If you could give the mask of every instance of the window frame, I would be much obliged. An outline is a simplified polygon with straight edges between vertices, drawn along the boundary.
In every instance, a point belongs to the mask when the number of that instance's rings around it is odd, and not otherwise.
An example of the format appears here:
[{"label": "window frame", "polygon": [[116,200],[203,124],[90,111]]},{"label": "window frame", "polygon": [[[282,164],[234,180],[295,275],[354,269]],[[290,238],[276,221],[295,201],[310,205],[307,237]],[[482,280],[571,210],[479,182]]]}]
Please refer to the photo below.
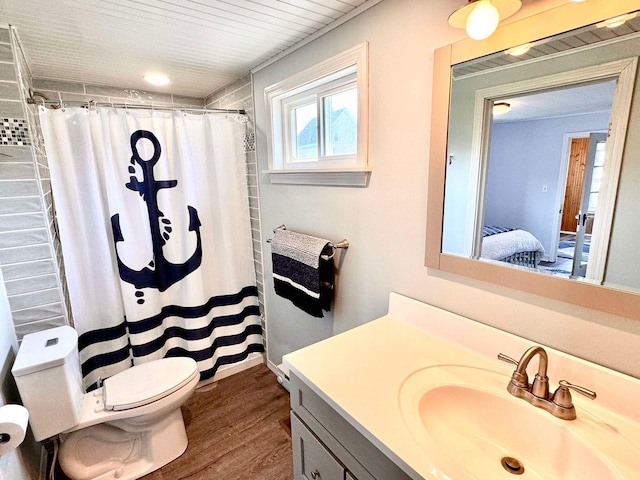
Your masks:
[{"label": "window frame", "polygon": [[[265,171],[269,176],[271,183],[292,183],[367,186],[371,169],[368,164],[368,42],[363,43],[294,75],[265,89],[265,103],[267,110],[267,134],[269,169]],[[324,131],[323,108],[324,98],[356,86],[358,94],[357,119],[357,154],[322,156]],[[314,96],[317,110],[318,156],[312,161],[297,160],[292,162],[292,141],[291,110],[305,104]]]}]

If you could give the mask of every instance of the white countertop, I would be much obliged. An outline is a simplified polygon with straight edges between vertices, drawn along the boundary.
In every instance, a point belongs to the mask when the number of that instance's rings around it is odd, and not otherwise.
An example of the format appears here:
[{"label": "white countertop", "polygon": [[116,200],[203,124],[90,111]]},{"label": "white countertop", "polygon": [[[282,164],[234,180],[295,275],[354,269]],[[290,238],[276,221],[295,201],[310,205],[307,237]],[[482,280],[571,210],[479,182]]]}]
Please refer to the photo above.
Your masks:
[{"label": "white countertop", "polygon": [[[441,364],[466,365],[498,371],[509,377],[514,367],[496,359],[498,352],[518,359],[534,343],[426,304],[391,293],[389,314],[356,328],[287,355],[283,358],[284,364],[307,384],[354,427],[414,479],[435,478],[429,473],[432,466],[407,430],[399,406],[398,396],[403,383],[410,374],[425,367]],[[556,388],[558,380],[562,379],[598,391],[598,406],[589,405],[590,400],[574,397],[577,412],[586,405],[592,410],[611,409],[634,421],[630,435],[636,435],[640,445],[640,411],[637,401],[640,397],[640,381],[633,378],[545,347],[549,358],[548,373],[552,389]],[[631,406],[625,402],[624,398],[632,398]],[[538,367],[535,359],[529,370]],[[617,394],[623,389],[623,399]]]}]

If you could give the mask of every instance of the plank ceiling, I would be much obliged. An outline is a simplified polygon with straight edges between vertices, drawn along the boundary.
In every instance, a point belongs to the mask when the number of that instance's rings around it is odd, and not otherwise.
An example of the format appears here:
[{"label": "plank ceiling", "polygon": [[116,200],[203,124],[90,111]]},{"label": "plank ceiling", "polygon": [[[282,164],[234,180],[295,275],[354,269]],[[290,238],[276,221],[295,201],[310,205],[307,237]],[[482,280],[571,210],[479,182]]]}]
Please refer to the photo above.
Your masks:
[{"label": "plank ceiling", "polygon": [[[159,88],[151,87],[141,79],[144,74],[151,71],[166,73],[173,82],[166,90],[179,95],[205,97],[262,63],[346,15],[357,13],[356,7],[366,8],[366,0],[31,0],[0,0],[0,23],[16,26],[33,78],[58,80],[150,90]],[[369,0],[370,5],[378,2]]]}]

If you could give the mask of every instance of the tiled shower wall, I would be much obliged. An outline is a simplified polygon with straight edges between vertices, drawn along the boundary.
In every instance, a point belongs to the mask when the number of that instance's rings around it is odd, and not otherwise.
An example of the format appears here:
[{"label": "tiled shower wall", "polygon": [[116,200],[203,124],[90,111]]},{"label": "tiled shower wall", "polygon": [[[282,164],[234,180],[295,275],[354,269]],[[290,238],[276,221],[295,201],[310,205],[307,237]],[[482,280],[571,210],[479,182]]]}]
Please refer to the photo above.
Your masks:
[{"label": "tiled shower wall", "polygon": [[16,332],[19,339],[27,333],[70,323],[69,319],[60,245],[55,227],[48,166],[42,143],[38,135],[34,109],[27,107],[23,100],[28,92],[31,81],[28,68],[17,40],[8,29],[0,28],[0,161],[0,262]]},{"label": "tiled shower wall", "polygon": [[251,74],[247,73],[236,81],[209,96],[205,100],[205,105],[209,108],[234,109],[244,109],[249,119],[244,144],[246,154],[250,215],[254,260],[258,290],[263,332],[266,346],[267,329],[265,324],[263,263],[262,258],[263,253],[260,224],[260,215],[258,189],[258,182],[257,161],[255,149],[255,140],[254,117]]},{"label": "tiled shower wall", "polygon": [[[92,100],[99,103],[122,103],[133,104],[184,107],[201,108],[205,105],[203,98],[181,96],[158,92],[153,92],[117,87],[71,82],[42,79],[33,79],[33,86],[34,91],[45,96],[49,100],[74,101],[88,102]],[[36,95],[36,101],[42,97]]]}]

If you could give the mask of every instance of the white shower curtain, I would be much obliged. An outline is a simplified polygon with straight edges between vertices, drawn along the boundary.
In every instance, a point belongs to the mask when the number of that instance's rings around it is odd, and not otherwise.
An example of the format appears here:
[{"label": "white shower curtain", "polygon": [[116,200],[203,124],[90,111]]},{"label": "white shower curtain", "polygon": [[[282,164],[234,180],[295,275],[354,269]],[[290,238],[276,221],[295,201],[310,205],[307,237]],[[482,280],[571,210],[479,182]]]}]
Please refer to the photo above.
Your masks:
[{"label": "white shower curtain", "polygon": [[45,142],[75,328],[80,335],[79,344],[85,387],[91,390],[99,378],[105,378],[138,363],[168,356],[188,356],[197,361],[202,380],[213,377],[219,366],[244,360],[250,353],[263,351],[252,250],[242,135],[246,129],[241,115],[183,113],[109,108],[89,109],[77,107],[54,110],[39,109]]}]

